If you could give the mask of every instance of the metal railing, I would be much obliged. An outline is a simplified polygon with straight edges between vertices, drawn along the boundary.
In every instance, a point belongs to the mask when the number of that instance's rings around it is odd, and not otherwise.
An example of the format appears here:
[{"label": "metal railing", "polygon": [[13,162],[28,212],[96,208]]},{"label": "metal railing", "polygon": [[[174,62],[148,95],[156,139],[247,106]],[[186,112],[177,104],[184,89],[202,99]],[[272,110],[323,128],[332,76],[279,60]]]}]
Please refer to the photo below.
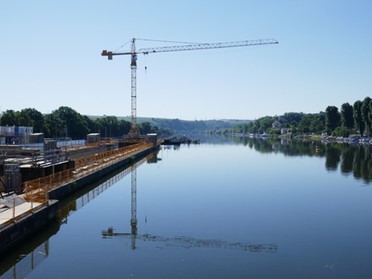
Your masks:
[{"label": "metal railing", "polygon": [[130,157],[141,151],[142,151],[153,145],[150,144],[140,143],[114,150],[102,152],[82,158],[75,159],[75,168],[67,170],[29,181],[25,182],[24,196],[27,201],[31,201],[43,203],[48,200],[48,195],[49,191],[65,184],[70,183],[93,172],[100,170],[108,166]]},{"label": "metal railing", "polygon": [[41,202],[37,202],[36,200],[32,200],[28,202],[21,198],[17,196],[12,197],[14,198],[7,198],[5,204],[10,209],[0,212],[0,228],[7,226],[7,225],[12,223],[23,218],[23,217],[28,215],[43,206],[47,201],[45,200]]}]

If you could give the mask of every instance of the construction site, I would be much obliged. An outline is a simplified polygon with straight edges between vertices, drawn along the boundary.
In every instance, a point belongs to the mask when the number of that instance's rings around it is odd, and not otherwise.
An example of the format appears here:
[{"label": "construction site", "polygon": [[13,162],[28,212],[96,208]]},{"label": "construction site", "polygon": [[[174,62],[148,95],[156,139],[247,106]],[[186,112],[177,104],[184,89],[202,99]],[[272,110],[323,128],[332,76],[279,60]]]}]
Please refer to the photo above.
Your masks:
[{"label": "construction site", "polygon": [[134,163],[141,158],[158,149],[159,146],[156,135],[152,134],[135,138],[128,138],[116,141],[101,141],[98,134],[89,134],[86,141],[58,143],[49,139],[40,144],[10,145],[0,145],[0,172],[1,176],[0,189],[0,240],[0,252],[4,252],[35,231],[55,218],[58,207],[58,201],[120,167]]}]

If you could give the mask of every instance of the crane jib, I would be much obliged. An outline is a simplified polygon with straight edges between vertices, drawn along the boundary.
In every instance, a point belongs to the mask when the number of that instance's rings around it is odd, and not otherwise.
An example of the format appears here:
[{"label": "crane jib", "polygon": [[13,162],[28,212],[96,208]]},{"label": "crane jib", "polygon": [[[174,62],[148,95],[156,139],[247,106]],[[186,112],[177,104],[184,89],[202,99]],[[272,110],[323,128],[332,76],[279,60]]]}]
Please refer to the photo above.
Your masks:
[{"label": "crane jib", "polygon": [[180,51],[199,50],[209,49],[226,48],[234,47],[253,46],[257,45],[276,44],[279,42],[274,39],[263,39],[261,40],[238,41],[234,42],[210,43],[194,44],[182,45],[172,46],[168,46],[153,48],[143,48],[138,50],[137,53],[148,54],[150,53],[165,52]]}]

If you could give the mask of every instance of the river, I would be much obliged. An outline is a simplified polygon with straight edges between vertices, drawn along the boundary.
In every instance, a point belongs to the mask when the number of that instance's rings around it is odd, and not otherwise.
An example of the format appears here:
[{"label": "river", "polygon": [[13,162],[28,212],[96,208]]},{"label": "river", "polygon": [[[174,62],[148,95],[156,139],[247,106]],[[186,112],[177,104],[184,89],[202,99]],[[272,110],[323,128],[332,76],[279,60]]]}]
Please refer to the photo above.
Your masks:
[{"label": "river", "polygon": [[[0,261],[0,278],[162,278],[354,278],[372,278],[372,182],[372,150],[370,146],[253,140],[210,138],[197,145],[182,145],[178,148],[164,147],[155,155],[139,162],[132,168],[119,170],[111,176],[88,187],[64,202],[59,221],[44,230]],[[136,226],[130,224],[135,213]],[[135,186],[137,196],[132,194]]]}]

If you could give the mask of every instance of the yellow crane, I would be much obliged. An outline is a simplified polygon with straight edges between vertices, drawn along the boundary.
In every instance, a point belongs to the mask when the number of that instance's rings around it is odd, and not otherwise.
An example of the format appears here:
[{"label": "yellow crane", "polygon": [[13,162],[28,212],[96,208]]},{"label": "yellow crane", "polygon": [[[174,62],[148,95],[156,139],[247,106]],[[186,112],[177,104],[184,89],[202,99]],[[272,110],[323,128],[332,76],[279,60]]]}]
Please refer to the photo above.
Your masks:
[{"label": "yellow crane", "polygon": [[130,55],[131,57],[131,125],[131,129],[128,136],[138,137],[139,133],[137,127],[137,99],[136,84],[137,58],[138,54],[147,54],[168,52],[183,51],[199,50],[214,49],[225,48],[240,47],[253,46],[273,44],[278,44],[278,41],[274,39],[269,39],[249,40],[228,42],[208,43],[187,43],[184,45],[178,45],[158,47],[148,48],[143,48],[136,51],[136,41],[141,39],[132,38],[131,41],[131,50],[127,52],[118,52],[103,50],[101,54],[103,56],[107,56],[108,60],[112,60],[113,56],[122,55]]}]

